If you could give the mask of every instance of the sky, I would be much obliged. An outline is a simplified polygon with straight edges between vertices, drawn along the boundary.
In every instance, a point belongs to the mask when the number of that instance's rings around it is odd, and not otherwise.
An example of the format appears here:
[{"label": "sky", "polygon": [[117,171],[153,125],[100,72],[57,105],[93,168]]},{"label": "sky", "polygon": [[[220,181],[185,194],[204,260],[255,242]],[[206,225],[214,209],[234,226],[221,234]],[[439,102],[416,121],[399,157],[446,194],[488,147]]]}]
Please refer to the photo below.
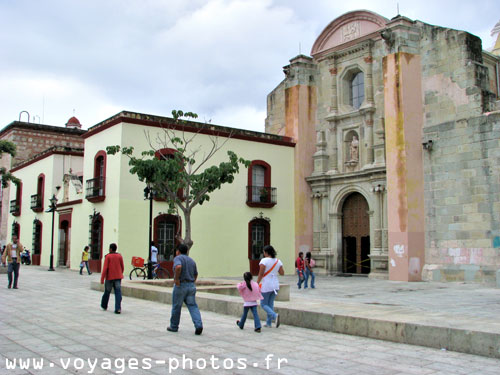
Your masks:
[{"label": "sky", "polygon": [[[478,0],[474,1],[354,0],[349,1],[315,0],[0,0],[0,128],[20,119],[20,111],[28,111],[31,122],[63,126],[71,116],[75,115],[86,129],[124,110],[170,117],[173,109],[198,113],[200,121],[263,132],[266,114],[266,97],[284,78],[282,67],[300,53],[309,55],[314,42],[324,28],[333,20],[344,13],[359,9],[371,10],[389,19],[397,15],[398,6],[401,15],[435,25],[469,31],[482,39],[484,49],[492,48],[494,41],[489,32],[500,19],[500,0]],[[22,114],[21,121],[27,121],[27,114]]]}]

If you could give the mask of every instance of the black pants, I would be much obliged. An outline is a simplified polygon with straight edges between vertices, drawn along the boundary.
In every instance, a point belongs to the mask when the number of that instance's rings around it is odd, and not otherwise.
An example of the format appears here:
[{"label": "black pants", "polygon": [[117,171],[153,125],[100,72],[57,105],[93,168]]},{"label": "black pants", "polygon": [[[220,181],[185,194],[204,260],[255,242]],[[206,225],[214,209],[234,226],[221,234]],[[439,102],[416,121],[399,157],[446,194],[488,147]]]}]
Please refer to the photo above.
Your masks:
[{"label": "black pants", "polygon": [[18,283],[19,273],[20,263],[17,262],[17,260],[13,260],[8,266],[8,283],[9,289],[12,285],[12,275],[14,272],[14,288],[16,288]]}]

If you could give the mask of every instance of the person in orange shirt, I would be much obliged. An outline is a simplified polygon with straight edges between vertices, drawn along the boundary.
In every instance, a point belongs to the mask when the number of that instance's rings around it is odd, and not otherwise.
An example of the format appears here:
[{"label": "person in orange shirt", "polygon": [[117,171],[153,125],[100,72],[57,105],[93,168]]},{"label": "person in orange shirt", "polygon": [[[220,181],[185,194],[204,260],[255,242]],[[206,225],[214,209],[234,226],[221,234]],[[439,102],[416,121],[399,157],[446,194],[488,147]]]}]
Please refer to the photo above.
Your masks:
[{"label": "person in orange shirt", "polygon": [[122,298],[121,289],[121,279],[123,279],[124,263],[121,254],[117,253],[117,244],[111,243],[109,249],[109,254],[106,254],[103,269],[101,275],[101,284],[105,284],[105,290],[101,302],[102,309],[107,310],[111,290],[114,289],[115,297],[115,314],[121,314],[121,302]]}]

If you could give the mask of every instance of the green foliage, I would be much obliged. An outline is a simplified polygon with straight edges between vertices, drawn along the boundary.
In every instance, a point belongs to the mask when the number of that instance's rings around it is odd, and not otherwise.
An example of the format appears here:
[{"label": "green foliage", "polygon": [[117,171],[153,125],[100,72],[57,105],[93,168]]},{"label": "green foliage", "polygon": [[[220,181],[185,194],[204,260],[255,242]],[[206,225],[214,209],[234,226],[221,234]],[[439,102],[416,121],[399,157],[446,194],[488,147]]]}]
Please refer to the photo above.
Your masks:
[{"label": "green foliage", "polygon": [[[18,185],[21,181],[14,176],[4,168],[0,168],[1,183],[3,188],[7,188],[9,184],[9,180]],[[4,140],[0,140],[0,158],[5,153],[9,153],[13,158],[16,154],[16,145],[10,141]]]},{"label": "green foliage", "polygon": [[[171,131],[168,136],[168,144],[162,145],[175,150],[174,154],[156,156],[157,154],[153,149],[142,152],[140,157],[135,157],[133,147],[108,146],[106,150],[109,155],[120,153],[129,158],[130,173],[137,175],[139,180],[146,183],[155,191],[156,195],[166,200],[170,208],[170,213],[175,213],[179,209],[183,212],[186,219],[186,242],[192,244],[190,230],[190,214],[193,207],[210,200],[210,193],[221,188],[223,184],[228,184],[233,182],[236,174],[239,173],[240,164],[246,168],[250,165],[250,161],[240,158],[232,151],[227,152],[228,160],[205,168],[201,168],[220,148],[215,140],[211,150],[202,157],[196,158],[199,154],[197,149],[193,151],[189,146],[194,137],[188,139],[180,137]],[[182,117],[187,118],[197,118],[196,113],[177,111],[173,110],[172,114],[175,121],[180,122]]]}]

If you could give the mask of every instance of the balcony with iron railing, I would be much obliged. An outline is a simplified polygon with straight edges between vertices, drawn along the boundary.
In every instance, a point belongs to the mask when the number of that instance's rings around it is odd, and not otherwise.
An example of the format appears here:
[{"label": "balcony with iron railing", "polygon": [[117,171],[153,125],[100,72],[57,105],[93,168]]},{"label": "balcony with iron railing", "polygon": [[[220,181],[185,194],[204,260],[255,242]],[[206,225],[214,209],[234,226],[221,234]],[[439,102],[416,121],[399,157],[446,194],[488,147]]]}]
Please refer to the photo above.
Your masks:
[{"label": "balcony with iron railing", "polygon": [[37,194],[31,196],[31,209],[35,212],[41,212],[43,211],[42,200],[41,195]]},{"label": "balcony with iron railing", "polygon": [[20,214],[20,205],[18,200],[11,200],[10,203],[10,213],[15,216],[19,216]]},{"label": "balcony with iron railing", "polygon": [[251,207],[258,207],[269,208],[274,206],[277,202],[277,188],[272,187],[256,186],[247,186],[247,197],[246,204]]},{"label": "balcony with iron railing", "polygon": [[90,179],[86,181],[86,199],[91,202],[99,202],[105,199],[105,177],[98,177],[96,178]]}]

